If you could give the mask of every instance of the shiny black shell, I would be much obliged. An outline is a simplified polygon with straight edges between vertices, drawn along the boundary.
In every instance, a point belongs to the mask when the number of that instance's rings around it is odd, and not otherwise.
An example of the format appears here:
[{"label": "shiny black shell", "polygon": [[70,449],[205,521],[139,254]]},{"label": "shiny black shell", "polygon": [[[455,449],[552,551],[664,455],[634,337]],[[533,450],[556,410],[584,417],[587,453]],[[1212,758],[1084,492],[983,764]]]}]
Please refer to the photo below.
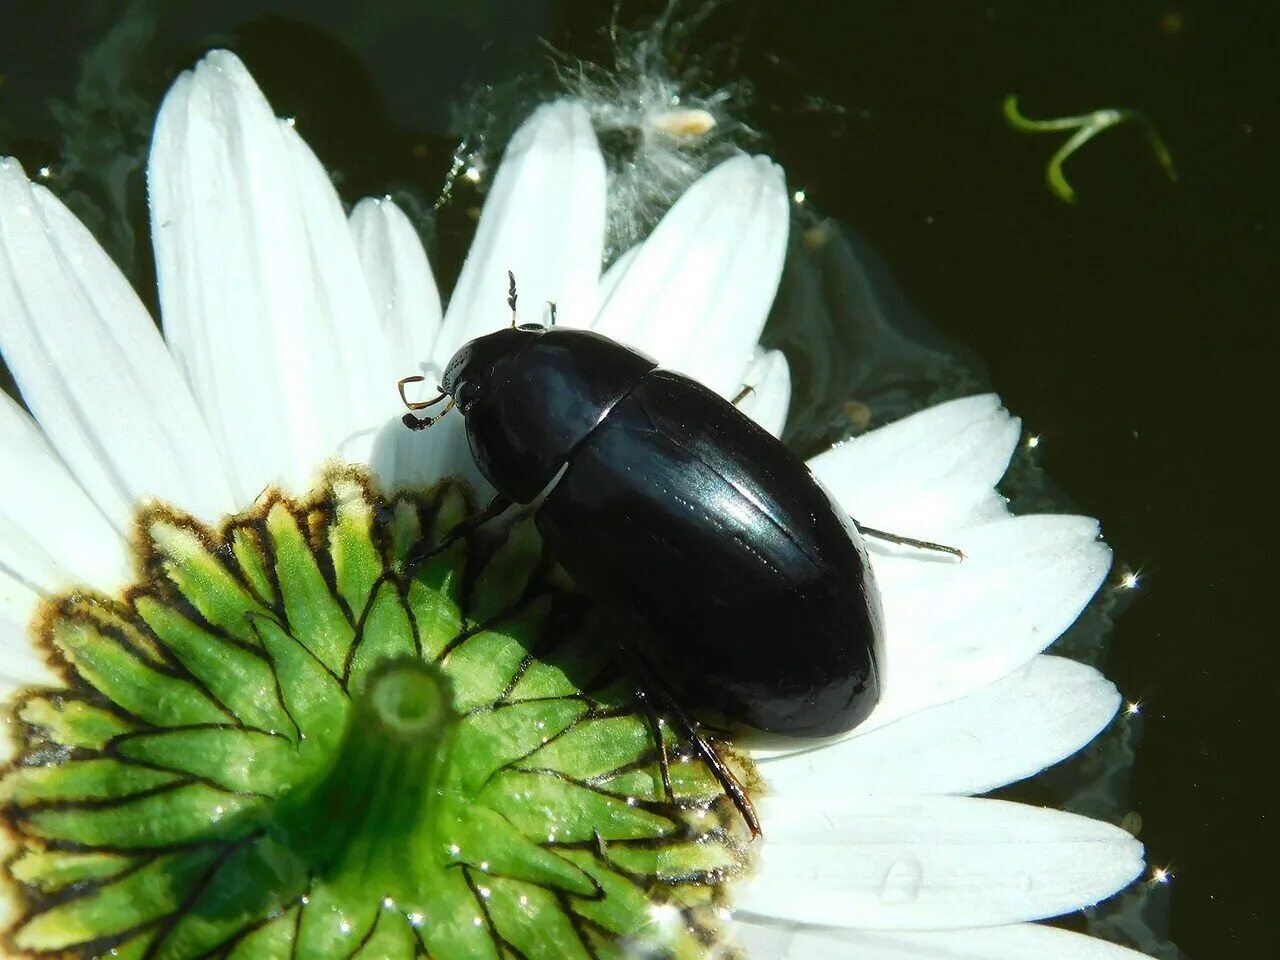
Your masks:
[{"label": "shiny black shell", "polygon": [[883,634],[878,595],[861,536],[797,456],[725,400],[685,376],[657,368],[651,359],[594,333],[562,329],[518,328],[480,338],[461,348],[446,372],[443,387],[460,402],[477,465],[500,493],[526,504],[545,491],[534,520],[553,554],[584,590],[618,617],[640,628],[646,656],[664,669],[676,668],[699,702],[766,732],[821,737],[849,730],[869,715],[882,687]]}]

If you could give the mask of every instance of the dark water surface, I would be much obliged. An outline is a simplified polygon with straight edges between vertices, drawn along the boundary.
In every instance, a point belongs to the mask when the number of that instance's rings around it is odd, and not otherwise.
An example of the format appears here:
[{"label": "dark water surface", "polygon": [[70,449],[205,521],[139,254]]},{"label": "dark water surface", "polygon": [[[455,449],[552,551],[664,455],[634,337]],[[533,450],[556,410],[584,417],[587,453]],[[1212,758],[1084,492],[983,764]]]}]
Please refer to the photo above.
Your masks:
[{"label": "dark water surface", "polygon": [[[1172,902],[1171,937],[1192,958],[1273,956],[1280,826],[1274,815],[1280,661],[1276,643],[1275,440],[1280,146],[1275,14],[1249,13],[1255,5],[1202,2],[752,2],[729,3],[703,30],[708,44],[741,35],[737,56],[719,62],[756,86],[749,118],[811,205],[855,227],[889,267],[911,302],[940,332],[972,348],[1007,404],[1041,440],[1034,458],[1085,512],[1101,518],[1119,568],[1141,575],[1134,601],[1115,627],[1104,667],[1129,700],[1142,702],[1143,727],[1126,805],[1138,813],[1151,864],[1173,872],[1157,903]],[[279,112],[296,115],[301,132],[336,174],[345,200],[389,190],[417,205],[423,225],[453,153],[452,111],[473,84],[505,80],[542,64],[541,35],[573,54],[596,57],[611,4],[394,0],[379,4],[248,2],[169,4],[0,0],[0,151],[54,171],[54,187],[82,214],[154,306],[141,168],[154,111],[169,81],[213,45],[240,52]],[[1061,138],[1015,134],[1000,119],[1000,100],[1017,92],[1028,115],[1055,116],[1110,106],[1138,107],[1154,120],[1174,153],[1181,180],[1170,186],[1136,129],[1115,130],[1090,143],[1067,165],[1080,202],[1066,206],[1043,185],[1043,165]],[[435,225],[442,286],[456,269],[469,230],[465,197]],[[623,4],[628,19],[657,6]]]}]

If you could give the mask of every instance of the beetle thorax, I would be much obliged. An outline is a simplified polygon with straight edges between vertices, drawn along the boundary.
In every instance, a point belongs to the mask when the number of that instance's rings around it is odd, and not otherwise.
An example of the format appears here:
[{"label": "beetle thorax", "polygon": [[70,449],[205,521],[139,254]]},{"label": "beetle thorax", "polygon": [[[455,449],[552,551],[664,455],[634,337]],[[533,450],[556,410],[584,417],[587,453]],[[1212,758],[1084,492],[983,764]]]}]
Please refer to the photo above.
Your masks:
[{"label": "beetle thorax", "polygon": [[465,415],[470,446],[478,467],[499,492],[519,503],[529,503],[547,486],[576,449],[608,413],[656,364],[649,358],[589,331],[558,329],[540,331],[518,328],[495,332],[465,345],[449,364],[442,387],[454,396]]}]

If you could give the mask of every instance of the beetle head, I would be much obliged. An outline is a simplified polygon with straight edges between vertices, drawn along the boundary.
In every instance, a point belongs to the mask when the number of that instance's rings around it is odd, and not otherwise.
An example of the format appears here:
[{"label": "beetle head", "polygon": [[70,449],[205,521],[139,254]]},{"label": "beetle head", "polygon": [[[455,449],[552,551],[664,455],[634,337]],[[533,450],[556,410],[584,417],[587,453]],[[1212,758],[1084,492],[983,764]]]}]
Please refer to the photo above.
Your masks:
[{"label": "beetle head", "polygon": [[469,341],[456,352],[446,367],[441,382],[441,389],[453,398],[464,417],[481,394],[500,385],[504,381],[515,358],[546,330],[541,325],[527,324],[516,327],[505,328]]},{"label": "beetle head", "polygon": [[582,442],[600,424],[614,404],[656,365],[653,360],[592,331],[524,325],[500,330],[469,342],[456,353],[444,372],[440,388],[451,396],[465,417],[467,438],[476,466],[497,491],[517,503],[530,503],[547,487]]}]

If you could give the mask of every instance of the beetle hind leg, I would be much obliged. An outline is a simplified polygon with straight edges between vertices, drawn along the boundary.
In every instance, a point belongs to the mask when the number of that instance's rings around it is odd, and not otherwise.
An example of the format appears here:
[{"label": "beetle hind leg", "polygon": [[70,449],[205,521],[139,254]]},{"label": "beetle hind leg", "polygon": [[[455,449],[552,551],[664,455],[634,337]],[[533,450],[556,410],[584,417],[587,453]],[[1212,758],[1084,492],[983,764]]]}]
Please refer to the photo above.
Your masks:
[{"label": "beetle hind leg", "polygon": [[670,780],[669,759],[652,700],[653,696],[660,698],[666,710],[676,723],[680,733],[685,736],[721,786],[745,822],[753,839],[762,836],[761,825],[753,804],[738,779],[718,752],[710,739],[703,735],[697,723],[683,710],[670,690],[638,653],[623,638],[617,638],[616,643],[627,671],[631,677],[657,745],[664,789],[670,797],[674,797]]},{"label": "beetle hind leg", "polygon": [[665,795],[668,800],[674,801],[675,796],[670,773],[670,758],[667,744],[662,732],[662,721],[653,703],[648,689],[641,683],[637,681],[633,683],[633,689],[656,747],[662,784]]}]

